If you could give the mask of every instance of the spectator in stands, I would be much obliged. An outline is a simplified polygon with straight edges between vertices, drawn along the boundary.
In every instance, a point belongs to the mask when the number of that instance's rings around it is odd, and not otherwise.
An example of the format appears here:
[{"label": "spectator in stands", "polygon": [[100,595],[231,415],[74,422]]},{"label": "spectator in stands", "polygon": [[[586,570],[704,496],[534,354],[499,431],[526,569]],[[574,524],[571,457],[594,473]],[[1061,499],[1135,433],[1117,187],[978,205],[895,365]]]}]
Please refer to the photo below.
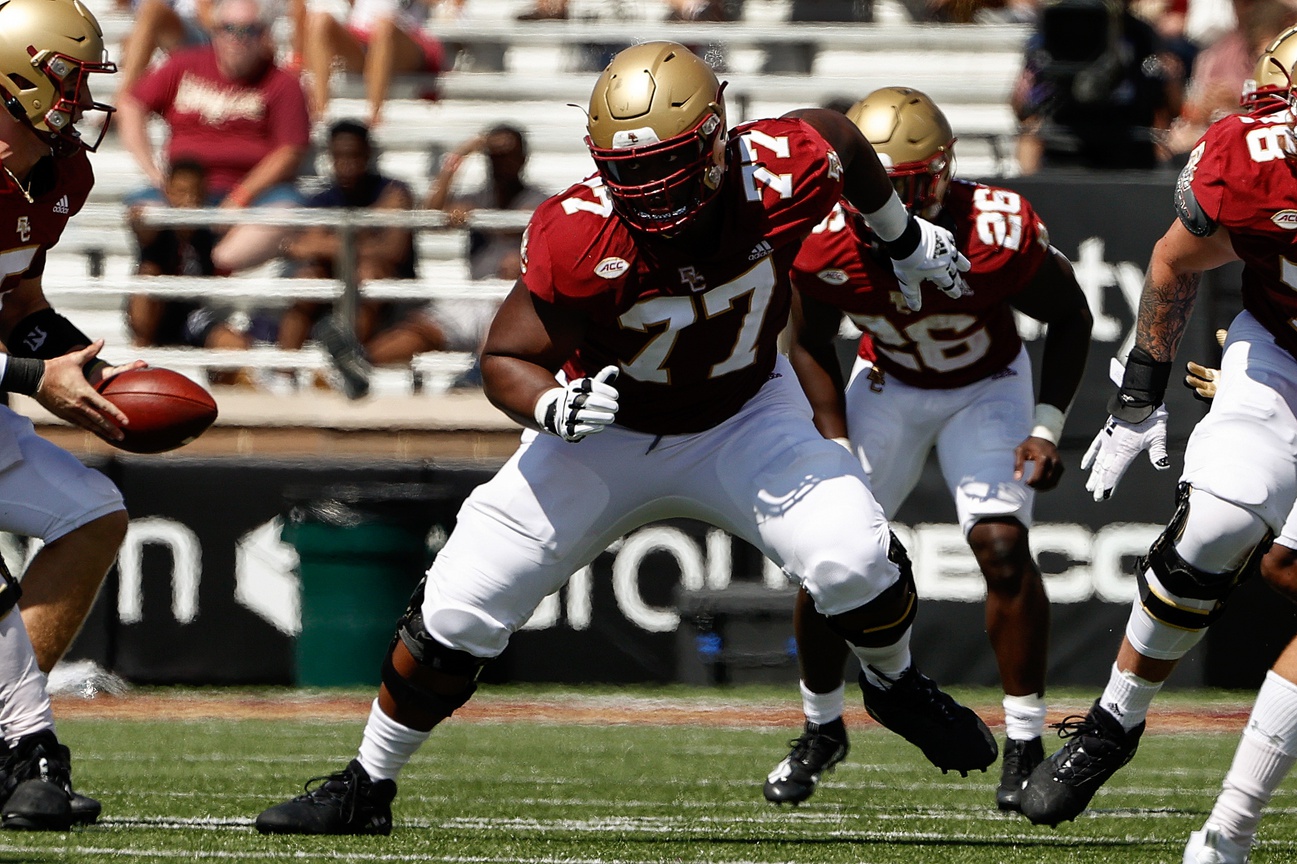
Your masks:
[{"label": "spectator in stands", "polygon": [[[333,318],[322,322],[317,334],[347,385],[346,392],[354,398],[365,395],[373,365],[392,365],[410,361],[415,355],[431,351],[478,352],[500,298],[484,297],[465,300],[436,300],[410,312],[393,325],[368,338],[358,327],[359,340]],[[527,159],[527,140],[522,130],[502,123],[466,141],[446,156],[424,202],[426,208],[446,212],[452,226],[464,226],[470,213],[478,209],[532,211],[548,196],[523,179]],[[468,262],[470,279],[516,280],[520,276],[522,231],[484,231],[468,230]],[[469,194],[451,195],[455,179],[465,159],[476,153],[484,154],[489,164],[487,183]]]},{"label": "spectator in stands", "polygon": [[[140,347],[179,345],[203,348],[242,349],[250,344],[248,337],[227,325],[223,312],[199,301],[162,299],[145,294],[133,294],[128,300],[127,317],[135,345]],[[154,229],[139,222],[137,208],[132,208],[130,224],[139,246],[138,274],[146,276],[212,276],[216,271],[211,256],[216,237],[210,227]],[[174,163],[170,168],[164,189],[168,204],[174,207],[202,207],[206,200],[205,173],[202,165],[190,159]]]},{"label": "spectator in stands", "polygon": [[[520,128],[506,124],[499,124],[464,142],[443,159],[438,175],[432,183],[424,203],[425,209],[445,211],[454,227],[462,227],[472,212],[479,209],[532,211],[547,197],[546,193],[526,182],[524,175],[528,157],[526,136]],[[474,279],[493,278],[515,280],[519,274],[521,231],[492,232],[470,229],[468,233],[468,256],[470,277]],[[456,177],[465,159],[476,153],[484,154],[488,163],[487,181],[482,187],[466,194],[452,195]]]},{"label": "spectator in stands", "polygon": [[1128,11],[1129,0],[1048,0],[1041,9],[1036,30],[1027,42],[1024,65],[1010,100],[1021,126],[1018,153],[1022,173],[1032,173],[1044,166],[1107,169],[1147,169],[1156,167],[1166,155],[1158,146],[1181,104],[1184,70],[1151,26]]},{"label": "spectator in stands", "polygon": [[[393,74],[418,72],[437,73],[443,69],[443,46],[425,28],[430,6],[427,0],[349,0],[350,8],[345,21],[337,19],[331,10],[307,10],[299,16],[304,21],[305,35],[301,38],[303,67],[310,77],[311,110],[317,120],[325,117],[329,100],[331,71],[337,61],[347,72],[362,72],[369,109],[368,126],[378,127]],[[295,4],[305,5],[307,0],[294,0]]]},{"label": "spectator in stands", "polygon": [[[157,114],[165,121],[171,134],[165,149],[165,162],[193,159],[206,169],[210,203],[228,208],[296,206],[303,200],[292,184],[309,145],[309,124],[304,93],[296,78],[275,65],[269,13],[257,0],[217,0],[213,12],[214,32],[212,45],[178,52],[149,72],[120,100],[118,128],[123,143],[155,187],[129,196],[126,203],[163,203],[163,168],[146,131],[150,115]],[[217,271],[236,271],[260,265],[276,255],[285,230],[274,226],[239,225],[229,230],[212,251]]]},{"label": "spectator in stands", "polygon": [[1245,81],[1251,77],[1257,61],[1271,41],[1287,28],[1297,23],[1297,10],[1281,0],[1252,0],[1240,8],[1241,20],[1236,28],[1202,50],[1197,58],[1180,115],[1172,125],[1167,147],[1172,154],[1186,153],[1194,146],[1210,124],[1227,115],[1241,111],[1239,95]]},{"label": "spectator in stands", "polygon": [[184,47],[209,45],[212,26],[212,0],[141,0],[132,11],[135,23],[121,44],[118,88],[119,92],[125,92],[142,76],[158,49],[168,53]]},{"label": "spectator in stands", "polygon": [[[334,123],[329,132],[329,151],[334,181],[307,201],[308,207],[388,209],[412,209],[415,200],[407,184],[380,174],[372,168],[372,147],[368,127],[356,121],[345,120]],[[412,231],[398,227],[376,227],[355,232],[355,275],[360,284],[376,279],[413,279],[416,274]],[[323,226],[302,231],[285,240],[283,254],[294,266],[294,275],[306,278],[345,278],[338,268],[343,242],[337,231]],[[300,302],[293,305],[279,321],[278,347],[291,350],[302,348],[314,324],[330,310],[328,303]],[[394,311],[394,304],[364,301],[359,305],[355,333],[367,340]]]}]

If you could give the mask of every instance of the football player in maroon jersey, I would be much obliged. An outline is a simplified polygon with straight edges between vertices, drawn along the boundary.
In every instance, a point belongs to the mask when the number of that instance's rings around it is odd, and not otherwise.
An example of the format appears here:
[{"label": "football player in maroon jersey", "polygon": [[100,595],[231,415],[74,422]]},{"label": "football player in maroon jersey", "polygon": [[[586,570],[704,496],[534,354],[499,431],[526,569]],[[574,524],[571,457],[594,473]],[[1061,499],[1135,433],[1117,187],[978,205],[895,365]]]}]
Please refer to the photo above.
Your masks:
[{"label": "football player in maroon jersey", "polygon": [[[1150,703],[1180,660],[1220,614],[1231,591],[1283,528],[1297,498],[1297,357],[1297,293],[1297,183],[1293,183],[1294,140],[1290,67],[1284,66],[1282,88],[1256,102],[1256,111],[1227,117],[1212,125],[1191,153],[1175,187],[1176,219],[1154,248],[1139,307],[1135,338],[1120,389],[1109,402],[1110,415],[1081,465],[1091,471],[1086,485],[1097,501],[1110,497],[1129,464],[1146,448],[1158,468],[1167,469],[1164,392],[1204,271],[1241,259],[1243,310],[1230,324],[1215,400],[1189,437],[1174,516],[1139,565],[1139,590],[1106,689],[1084,717],[1071,718],[1059,732],[1069,741],[1035,770],[1023,790],[1021,811],[1034,822],[1053,825],[1082,813],[1097,789],[1134,756]],[[1297,752],[1297,685],[1272,673],[1261,693],[1268,712],[1247,756],[1271,784],[1287,770]],[[1264,795],[1251,789],[1253,815],[1224,826],[1210,823],[1190,841],[1186,862],[1244,862]],[[1218,827],[1230,827],[1234,837],[1223,836]]]},{"label": "football player in maroon jersey", "polygon": [[[53,413],[109,440],[120,440],[124,416],[91,386],[141,362],[114,367],[97,358],[100,347],[49,306],[41,286],[47,249],[56,243],[70,217],[81,209],[94,179],[85,153],[98,145],[82,139],[77,124],[87,110],[112,110],[90,99],[90,75],[111,72],[98,22],[77,0],[7,0],[0,7],[0,92],[7,109],[0,114],[0,337],[9,353],[0,355],[0,391],[29,394]],[[125,533],[128,519],[119,492],[106,477],[35,434],[30,421],[6,407],[0,407],[0,529],[45,542],[28,566],[21,586],[21,614],[0,617],[0,718],[11,754],[0,775],[0,814],[5,827],[59,830],[98,818],[99,803],[71,791],[68,750],[55,737],[44,675],[66,650],[82,624]],[[9,614],[20,592],[7,573],[1,573],[0,610]]]},{"label": "football player in maroon jersey", "polygon": [[812,108],[727,129],[722,86],[707,64],[677,43],[651,42],[621,51],[598,78],[589,104],[587,143],[599,171],[538,206],[525,235],[522,276],[492,323],[481,360],[485,391],[494,404],[527,428],[518,451],[493,479],[474,490],[459,513],[456,527],[400,622],[356,760],[304,795],[264,811],[256,821],[263,833],[388,833],[396,776],[436,725],[471,697],[480,666],[500,653],[541,603],[618,538],[652,520],[675,517],[703,519],[751,543],[806,586],[817,607],[880,677],[863,694],[889,727],[933,749],[954,769],[986,768],[997,756],[996,742],[977,715],[954,702],[912,664],[907,640],[917,601],[907,557],[893,537],[856,459],[817,433],[805,396],[776,344],[792,301],[788,270],[801,242],[845,193],[880,236],[912,306],[921,307],[920,284],[926,278],[958,295],[966,266],[948,231],[907,214],[869,142],[841,114]]},{"label": "football player in maroon jersey", "polygon": [[[987,583],[986,625],[1003,683],[1007,736],[997,802],[1001,809],[1016,809],[1022,781],[1041,759],[1049,608],[1041,577],[1027,545],[1034,491],[1053,489],[1063,471],[1056,445],[1084,368],[1092,318],[1066,257],[1051,247],[1043,224],[1025,199],[1009,190],[953,179],[955,134],[942,111],[926,94],[909,88],[889,87],[872,92],[846,113],[877,149],[908,209],[950,229],[973,265],[966,275],[971,295],[957,299],[934,296],[915,312],[904,303],[875,236],[850,204],[839,205],[806,241],[794,263],[794,335],[790,357],[814,409],[815,423],[825,437],[838,440],[862,461],[884,514],[891,519],[917,482],[929,452],[935,448],[965,534]],[[845,645],[802,591],[796,605],[796,628],[806,726],[787,757],[769,774],[763,792],[772,803],[799,802],[811,796],[821,775],[846,755],[849,740],[842,719]],[[1039,400],[1034,399],[1030,364],[1015,324],[1014,309],[1048,324]],[[834,346],[843,312],[866,334],[845,395]]]},{"label": "football player in maroon jersey", "polygon": [[[1217,800],[1202,828],[1190,834],[1183,860],[1187,864],[1246,864],[1264,810],[1274,793],[1297,761],[1297,640],[1292,638],[1266,675]],[[1297,603],[1297,507],[1293,509],[1271,547],[1259,561],[1259,573],[1273,589]],[[1203,401],[1213,401],[1220,379],[1220,371],[1189,361],[1185,382]],[[1285,55],[1284,60],[1297,60],[1297,26],[1284,32],[1271,44],[1269,51]],[[1229,335],[1225,329],[1216,332],[1222,349]],[[1247,90],[1242,104],[1248,108]],[[1262,78],[1260,65],[1256,78]]]}]

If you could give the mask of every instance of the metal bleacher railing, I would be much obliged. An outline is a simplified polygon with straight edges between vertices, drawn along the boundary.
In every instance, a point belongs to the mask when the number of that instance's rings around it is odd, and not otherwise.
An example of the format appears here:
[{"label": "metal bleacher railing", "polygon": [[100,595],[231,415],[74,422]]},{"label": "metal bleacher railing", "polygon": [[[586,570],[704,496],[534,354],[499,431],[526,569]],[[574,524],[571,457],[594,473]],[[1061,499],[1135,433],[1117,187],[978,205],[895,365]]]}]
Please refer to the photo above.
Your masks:
[{"label": "metal bleacher railing", "polygon": [[[448,228],[447,214],[436,211],[350,210],[341,208],[232,210],[215,208],[151,208],[141,209],[140,220],[151,227],[209,227],[248,224],[297,228],[327,227],[337,231],[342,239],[338,279],[305,279],[274,277],[236,277],[105,275],[74,281],[62,280],[46,285],[46,294],[58,307],[87,299],[125,298],[134,292],[167,299],[197,299],[222,305],[249,308],[281,307],[298,300],[328,301],[345,322],[353,323],[362,291],[366,299],[411,302],[500,302],[513,284],[504,280],[470,280],[465,273],[457,278],[443,271],[431,279],[374,280],[361,285],[355,277],[355,236],[360,229],[396,226],[418,231]],[[132,353],[148,362],[198,377],[208,369],[269,368],[292,370],[322,369],[327,360],[313,345],[298,352],[265,347],[234,351],[185,348],[134,348]],[[436,352],[419,355],[409,365],[411,380],[427,390],[442,390],[470,366],[474,358],[467,352]],[[484,231],[517,231],[526,226],[527,212],[485,210],[470,214],[467,226]],[[113,218],[106,208],[99,208],[90,218]],[[92,245],[81,249],[90,254]],[[121,208],[116,208],[120,226]]]},{"label": "metal bleacher railing", "polygon": [[[491,123],[507,119],[527,129],[530,144],[529,179],[543,190],[557,191],[593,170],[582,142],[585,105],[595,74],[582,64],[581,46],[630,44],[648,39],[671,39],[694,46],[723,67],[732,124],[839,97],[856,98],[879,86],[903,83],[925,90],[944,106],[958,134],[961,174],[986,177],[1016,173],[1011,147],[1015,126],[1007,101],[1029,28],[1017,25],[927,25],[894,19],[870,24],[820,24],[790,21],[782,0],[746,0],[743,20],[721,23],[664,21],[665,4],[644,0],[572,0],[570,21],[514,21],[532,0],[467,0],[462,19],[430,19],[428,29],[454,51],[456,66],[439,76],[397,76],[377,139],[380,169],[421,189],[436,172],[436,158]],[[300,299],[333,301],[344,318],[353,315],[360,298],[405,301],[498,301],[511,286],[500,281],[470,282],[465,268],[463,234],[436,211],[147,210],[141,217],[150,226],[260,224],[292,227],[331,226],[348,239],[361,227],[396,224],[416,230],[420,278],[356,284],[353,275],[329,281],[278,277],[141,277],[132,275],[134,252],[119,196],[146,182],[128,154],[111,138],[93,159],[98,180],[89,205],[74,219],[47,267],[46,292],[60,309],[93,316],[124,338],[121,310],[125,297],[138,292],[160,297],[195,298],[241,308],[284,306]],[[324,367],[323,353],[310,343],[301,353],[267,348],[230,352],[193,349],[129,349],[144,359],[198,376],[208,369],[250,366],[307,370]],[[438,352],[415,359],[412,376],[432,388],[451,381],[472,357]],[[764,58],[807,43],[815,47],[812,74],[763,73]],[[329,117],[360,116],[362,92],[358,76],[336,76]],[[481,230],[520,230],[529,214],[478,211],[466,226]],[[134,22],[104,0],[93,0],[110,45],[116,45]],[[480,180],[483,166],[469,162],[459,182]],[[159,143],[165,131],[156,124],[152,132]],[[338,272],[353,272],[345,259]],[[314,137],[321,145],[324,123]]]}]

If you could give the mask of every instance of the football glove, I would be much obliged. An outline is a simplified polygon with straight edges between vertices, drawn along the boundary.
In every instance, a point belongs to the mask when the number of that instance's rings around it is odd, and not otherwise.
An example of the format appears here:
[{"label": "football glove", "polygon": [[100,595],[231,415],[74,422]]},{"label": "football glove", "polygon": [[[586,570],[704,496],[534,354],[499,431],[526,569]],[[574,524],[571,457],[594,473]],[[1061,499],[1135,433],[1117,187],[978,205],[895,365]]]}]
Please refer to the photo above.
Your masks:
[{"label": "football glove", "polygon": [[1141,451],[1148,450],[1148,457],[1154,468],[1160,471],[1170,467],[1167,445],[1167,425],[1168,413],[1164,405],[1160,405],[1144,420],[1135,424],[1110,416],[1101,431],[1096,436],[1082,459],[1081,468],[1091,470],[1085,488],[1092,494],[1095,501],[1107,500],[1132,462]]},{"label": "football glove", "polygon": [[904,258],[892,260],[893,268],[905,301],[911,311],[918,311],[921,307],[921,285],[925,280],[930,281],[950,297],[957,298],[967,293],[967,286],[960,272],[969,271],[971,265],[967,258],[957,250],[953,235],[947,230],[923,219],[914,217],[920,232],[920,240],[914,251]]},{"label": "football glove", "polygon": [[1190,360],[1187,364],[1187,373],[1185,379],[1185,385],[1194,391],[1195,397],[1203,401],[1210,401],[1214,399],[1217,390],[1220,373],[1218,369],[1202,366]]},{"label": "football glove", "polygon": [[619,392],[610,384],[618,375],[619,367],[610,365],[604,368],[593,377],[578,378],[561,387],[552,388],[541,395],[535,407],[534,416],[541,428],[569,442],[576,442],[588,435],[601,431],[614,420],[618,407]]},{"label": "football glove", "polygon": [[[1195,397],[1202,401],[1210,402],[1215,397],[1221,374],[1220,370],[1189,361],[1187,365],[1187,374],[1184,381],[1185,385],[1194,391]],[[1218,329],[1215,334],[1218,344],[1223,348],[1227,339],[1228,331],[1224,329]]]}]

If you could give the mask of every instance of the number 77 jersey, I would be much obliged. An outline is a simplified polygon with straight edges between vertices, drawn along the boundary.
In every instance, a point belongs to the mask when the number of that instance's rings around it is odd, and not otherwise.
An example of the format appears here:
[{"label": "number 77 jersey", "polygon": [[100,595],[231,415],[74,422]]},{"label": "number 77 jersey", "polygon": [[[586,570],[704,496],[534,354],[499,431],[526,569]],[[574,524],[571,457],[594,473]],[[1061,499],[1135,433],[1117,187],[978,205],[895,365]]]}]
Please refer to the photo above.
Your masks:
[{"label": "number 77 jersey", "polygon": [[846,204],[837,207],[804,244],[791,272],[794,286],[805,295],[842,310],[872,339],[874,356],[867,355],[869,339],[862,340],[862,355],[901,382],[924,389],[946,389],[967,385],[1007,368],[1022,347],[1009,299],[1027,286],[1049,251],[1048,232],[1028,202],[1014,191],[958,180],[951,182],[936,222],[951,230],[972,267],[964,276],[971,292],[955,300],[927,285],[919,312],[912,312],[906,304],[887,258],[858,214]]},{"label": "number 77 jersey", "polygon": [[569,378],[589,375],[610,364],[620,366],[618,426],[652,434],[694,433],[711,428],[733,415],[770,379],[777,353],[777,339],[786,322],[791,301],[789,271],[802,239],[830,212],[842,193],[842,167],[835,152],[809,125],[797,119],[769,119],[742,125],[732,130],[728,146],[726,174],[713,204],[718,213],[713,235],[701,240],[653,237],[632,232],[615,213],[603,183],[595,176],[543,202],[531,219],[524,241],[522,281],[536,298],[586,320],[584,341],[563,368]]}]

